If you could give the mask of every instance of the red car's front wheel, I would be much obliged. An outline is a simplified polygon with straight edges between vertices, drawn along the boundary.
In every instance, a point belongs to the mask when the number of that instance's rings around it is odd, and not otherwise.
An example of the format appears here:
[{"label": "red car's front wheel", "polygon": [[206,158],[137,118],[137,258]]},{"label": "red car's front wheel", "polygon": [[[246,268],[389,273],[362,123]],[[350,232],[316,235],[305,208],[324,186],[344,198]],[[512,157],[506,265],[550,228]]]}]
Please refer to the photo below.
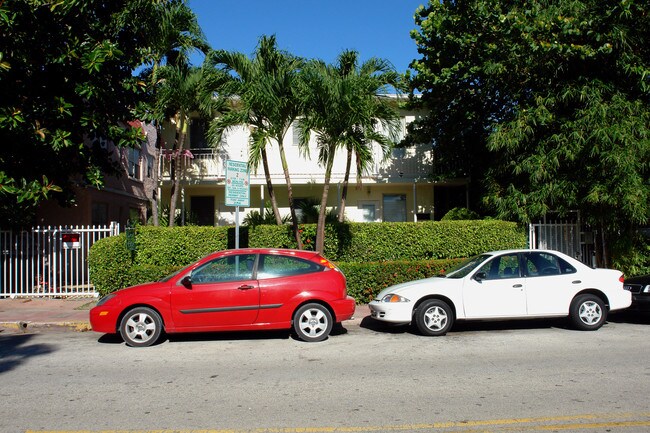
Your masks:
[{"label": "red car's front wheel", "polygon": [[127,312],[121,320],[119,329],[122,337],[127,345],[134,347],[145,347],[154,344],[159,338],[163,329],[162,321],[159,314],[152,309],[145,307],[137,307]]}]

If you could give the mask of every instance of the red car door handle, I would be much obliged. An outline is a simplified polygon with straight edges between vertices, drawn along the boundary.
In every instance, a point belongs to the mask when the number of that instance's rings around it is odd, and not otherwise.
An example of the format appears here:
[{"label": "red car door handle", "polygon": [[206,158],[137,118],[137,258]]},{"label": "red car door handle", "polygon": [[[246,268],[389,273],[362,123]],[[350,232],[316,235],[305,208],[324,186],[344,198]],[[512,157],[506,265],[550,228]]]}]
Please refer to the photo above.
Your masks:
[{"label": "red car door handle", "polygon": [[254,289],[254,286],[250,285],[243,285],[237,288],[240,290],[247,290]]}]

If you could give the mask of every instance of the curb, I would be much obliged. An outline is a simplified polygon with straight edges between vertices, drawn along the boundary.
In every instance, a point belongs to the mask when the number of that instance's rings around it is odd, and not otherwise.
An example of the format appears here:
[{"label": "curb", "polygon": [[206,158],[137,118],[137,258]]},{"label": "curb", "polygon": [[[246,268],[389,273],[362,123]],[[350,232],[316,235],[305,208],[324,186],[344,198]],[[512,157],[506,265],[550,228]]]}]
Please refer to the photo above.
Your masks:
[{"label": "curb", "polygon": [[34,322],[21,321],[19,322],[0,322],[0,331],[6,329],[24,333],[41,330],[41,331],[54,330],[67,330],[79,332],[85,332],[93,330],[88,322],[56,322],[52,323]]}]

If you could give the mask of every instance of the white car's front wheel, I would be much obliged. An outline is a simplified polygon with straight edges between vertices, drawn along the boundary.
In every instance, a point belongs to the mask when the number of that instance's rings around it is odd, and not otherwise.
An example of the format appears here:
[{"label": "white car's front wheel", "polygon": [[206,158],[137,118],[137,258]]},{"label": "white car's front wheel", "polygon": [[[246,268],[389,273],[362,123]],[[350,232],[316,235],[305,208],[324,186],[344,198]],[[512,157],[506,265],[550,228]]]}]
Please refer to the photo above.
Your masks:
[{"label": "white car's front wheel", "polygon": [[430,336],[441,336],[446,334],[453,324],[454,318],[453,312],[450,306],[444,301],[436,299],[431,299],[424,302],[418,306],[415,312],[414,317],[417,328],[423,335]]}]

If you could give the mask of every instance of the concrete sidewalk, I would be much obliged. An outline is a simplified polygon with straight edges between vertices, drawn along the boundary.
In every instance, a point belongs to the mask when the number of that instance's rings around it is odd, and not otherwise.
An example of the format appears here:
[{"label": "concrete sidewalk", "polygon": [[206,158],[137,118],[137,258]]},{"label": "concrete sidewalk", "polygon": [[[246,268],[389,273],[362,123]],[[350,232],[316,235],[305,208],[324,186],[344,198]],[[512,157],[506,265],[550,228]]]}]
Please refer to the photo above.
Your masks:
[{"label": "concrete sidewalk", "polygon": [[[89,320],[89,310],[96,304],[97,299],[91,298],[52,299],[48,298],[19,298],[15,299],[5,298],[0,300],[0,333],[8,330],[28,332],[52,329],[62,329],[78,331],[91,331]],[[369,316],[370,312],[367,305],[357,305],[354,319],[343,323],[347,325],[359,325],[364,317]]]},{"label": "concrete sidewalk", "polygon": [[62,328],[80,331],[90,330],[89,317],[89,311],[97,302],[96,298],[86,298],[54,299],[44,297],[40,298],[32,298],[0,299],[0,331],[8,329],[27,331],[38,329]]}]

